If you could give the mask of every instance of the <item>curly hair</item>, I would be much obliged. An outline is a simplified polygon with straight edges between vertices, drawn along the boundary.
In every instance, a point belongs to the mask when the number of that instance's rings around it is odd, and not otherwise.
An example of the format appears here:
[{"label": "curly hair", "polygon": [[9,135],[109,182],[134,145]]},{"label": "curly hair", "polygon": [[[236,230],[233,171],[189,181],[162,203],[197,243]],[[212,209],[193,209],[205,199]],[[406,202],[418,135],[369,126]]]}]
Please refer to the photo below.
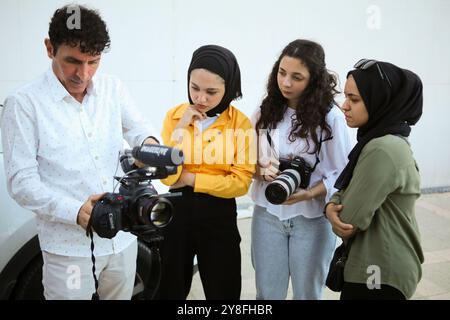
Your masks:
[{"label": "curly hair", "polygon": [[97,11],[89,9],[83,6],[76,5],[76,9],[80,10],[75,13],[79,12],[80,16],[80,28],[69,28],[68,21],[72,16],[75,5],[68,5],[56,10],[50,22],[48,34],[55,53],[61,44],[65,44],[74,47],[79,46],[80,51],[95,56],[110,48],[110,40],[107,28],[105,23],[102,19]]},{"label": "curly hair", "polygon": [[[279,71],[280,61],[286,56],[298,59],[306,66],[310,74],[310,79],[297,104],[296,109],[296,120],[293,120],[289,140],[293,141],[297,138],[306,138],[310,137],[314,143],[314,147],[310,153],[312,154],[316,152],[320,141],[316,131],[319,126],[326,136],[321,139],[325,140],[331,137],[331,129],[326,122],[326,116],[333,104],[337,105],[335,97],[339,92],[337,89],[337,77],[326,69],[324,50],[320,44],[308,40],[298,39],[288,44],[283,50],[277,61],[275,63],[269,76],[267,87],[267,93],[260,106],[261,111],[261,115],[256,125],[256,129],[265,129],[263,128],[275,129],[278,123],[282,120],[287,108],[287,100],[282,94],[277,82],[277,75]],[[306,139],[308,153],[311,148],[308,139]]]}]

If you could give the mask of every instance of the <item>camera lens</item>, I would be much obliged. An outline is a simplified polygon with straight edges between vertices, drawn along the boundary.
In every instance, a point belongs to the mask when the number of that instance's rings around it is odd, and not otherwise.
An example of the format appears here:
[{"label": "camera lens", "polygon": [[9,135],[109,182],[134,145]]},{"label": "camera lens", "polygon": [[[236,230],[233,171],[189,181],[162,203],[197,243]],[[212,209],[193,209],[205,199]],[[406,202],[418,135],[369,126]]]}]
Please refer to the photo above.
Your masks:
[{"label": "camera lens", "polygon": [[293,169],[287,169],[282,172],[277,178],[268,185],[265,191],[265,195],[268,201],[273,204],[280,204],[284,202],[299,186],[301,181],[301,177],[298,171]]},{"label": "camera lens", "polygon": [[280,204],[284,202],[288,195],[286,188],[277,183],[275,184],[271,184],[266,188],[265,195],[268,201],[274,204]]},{"label": "camera lens", "polygon": [[148,225],[150,224],[156,227],[160,228],[164,227],[171,221],[172,217],[173,207],[171,203],[166,199],[155,196],[141,198],[139,202],[139,207],[138,211],[140,216],[140,222]]},{"label": "camera lens", "polygon": [[165,226],[171,221],[172,215],[172,205],[165,199],[159,199],[156,204],[152,207],[150,215],[150,220],[155,227],[160,227],[160,228]]}]

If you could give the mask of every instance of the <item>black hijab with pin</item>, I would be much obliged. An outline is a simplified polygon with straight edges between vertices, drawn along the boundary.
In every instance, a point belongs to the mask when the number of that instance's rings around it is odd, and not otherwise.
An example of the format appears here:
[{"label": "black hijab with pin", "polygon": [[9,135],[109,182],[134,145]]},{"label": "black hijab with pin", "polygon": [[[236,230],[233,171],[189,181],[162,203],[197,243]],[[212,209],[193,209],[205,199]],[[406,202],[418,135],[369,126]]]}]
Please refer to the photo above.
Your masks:
[{"label": "black hijab with pin", "polygon": [[347,78],[352,75],[356,83],[357,87],[367,109],[369,117],[368,122],[359,128],[357,132],[357,143],[350,153],[348,163],[336,181],[335,188],[340,190],[347,187],[351,179],[359,156],[364,146],[371,140],[388,134],[399,135],[408,137],[411,130],[410,126],[415,125],[422,115],[423,96],[421,80],[416,74],[408,70],[400,68],[390,63],[374,60],[362,59],[355,64],[354,69],[347,74]]},{"label": "black hijab with pin", "polygon": [[232,101],[242,97],[240,71],[238,63],[233,53],[229,50],[223,47],[216,45],[206,45],[197,49],[193,54],[187,75],[188,81],[188,90],[189,102],[193,104],[189,91],[190,75],[192,70],[197,69],[205,69],[220,76],[225,82],[225,91],[224,96],[221,101],[217,106],[206,113],[209,118],[220,114],[227,109]]}]

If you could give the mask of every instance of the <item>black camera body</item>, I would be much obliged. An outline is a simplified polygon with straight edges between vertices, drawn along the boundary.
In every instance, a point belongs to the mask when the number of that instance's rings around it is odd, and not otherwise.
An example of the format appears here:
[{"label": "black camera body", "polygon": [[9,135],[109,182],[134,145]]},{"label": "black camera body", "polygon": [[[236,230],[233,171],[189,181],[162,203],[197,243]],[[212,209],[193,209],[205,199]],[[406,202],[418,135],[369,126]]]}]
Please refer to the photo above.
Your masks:
[{"label": "black camera body", "polygon": [[[127,150],[119,158],[122,168],[125,173],[124,177],[114,177],[120,184],[119,193],[107,193],[94,205],[91,215],[91,226],[100,237],[111,239],[121,230],[130,232],[139,236],[150,236],[170,223],[173,215],[173,206],[168,198],[181,196],[175,193],[159,195],[150,181],[154,179],[162,179],[177,172],[177,166],[181,164],[183,160],[182,151],[158,145],[149,146],[145,145],[131,150]],[[134,165],[136,159],[148,166],[140,169]]]},{"label": "black camera body", "polygon": [[311,176],[313,169],[311,166],[303,157],[298,156],[291,159],[286,159],[282,158],[278,161],[280,162],[279,167],[279,171],[284,172],[285,170],[292,169],[296,170],[300,174],[301,180],[298,186],[298,188],[306,189],[309,185]]},{"label": "black camera body", "polygon": [[279,159],[279,171],[281,171],[280,175],[268,185],[265,191],[265,195],[268,201],[273,204],[280,204],[282,203],[299,188],[305,189],[309,186],[311,175],[314,169],[312,167],[303,157],[298,156],[291,159],[285,159],[283,158]]}]

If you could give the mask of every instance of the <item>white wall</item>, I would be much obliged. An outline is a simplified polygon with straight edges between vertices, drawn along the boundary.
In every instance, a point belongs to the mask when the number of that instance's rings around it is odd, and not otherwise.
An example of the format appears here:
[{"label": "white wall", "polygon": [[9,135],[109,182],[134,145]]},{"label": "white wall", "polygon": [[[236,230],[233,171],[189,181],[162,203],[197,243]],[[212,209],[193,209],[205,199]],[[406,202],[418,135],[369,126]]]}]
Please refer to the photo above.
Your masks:
[{"label": "white wall", "polygon": [[[450,100],[450,0],[342,0],[338,1],[274,0],[245,1],[241,0],[130,0],[124,1],[86,0],[79,3],[99,9],[109,28],[112,41],[111,51],[103,56],[101,71],[119,75],[127,84],[140,107],[150,116],[155,126],[159,129],[166,110],[172,106],[187,100],[186,71],[192,52],[201,45],[213,43],[228,47],[235,53],[241,66],[244,98],[235,104],[249,116],[263,96],[267,77],[276,58],[286,44],[295,38],[307,38],[320,42],[326,50],[328,68],[337,72],[342,80],[358,58],[373,58],[389,61],[414,71],[421,76],[424,84],[424,115],[411,134],[412,146],[422,174],[422,187],[450,186],[450,149],[447,141],[447,118],[450,114],[447,104]],[[0,102],[15,87],[34,78],[48,68],[49,64],[43,43],[48,31],[48,23],[55,9],[69,2],[56,0],[0,0]]]}]

